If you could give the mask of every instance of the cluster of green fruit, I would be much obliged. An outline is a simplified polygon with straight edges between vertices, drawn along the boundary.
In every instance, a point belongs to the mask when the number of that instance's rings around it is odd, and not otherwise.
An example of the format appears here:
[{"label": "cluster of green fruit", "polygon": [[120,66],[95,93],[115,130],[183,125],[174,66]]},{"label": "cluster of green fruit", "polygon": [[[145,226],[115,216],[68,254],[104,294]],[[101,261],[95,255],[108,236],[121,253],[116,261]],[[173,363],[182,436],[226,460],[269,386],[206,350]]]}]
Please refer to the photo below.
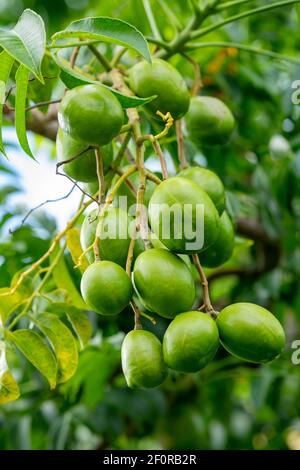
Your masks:
[{"label": "cluster of green fruit", "polygon": [[[196,291],[188,255],[198,253],[202,266],[217,267],[229,259],[234,248],[234,228],[231,220],[225,209],[226,204],[224,187],[219,177],[210,170],[200,167],[190,167],[181,171],[178,175],[165,180],[155,187],[154,183],[147,181],[145,203],[147,203],[154,248],[145,250],[140,238],[135,243],[132,279],[124,270],[131,238],[130,227],[133,218],[120,207],[110,206],[103,215],[100,229],[98,249],[100,261],[95,260],[92,252],[87,254],[90,264],[83,274],[81,282],[81,293],[87,305],[98,314],[112,316],[121,313],[130,303],[134,296],[145,309],[172,320],[165,333],[162,346],[157,337],[151,332],[137,329],[127,334],[122,347],[122,367],[129,387],[156,387],[165,380],[167,367],[182,372],[195,372],[201,369],[214,357],[220,341],[231,354],[247,361],[266,362],[275,358],[281,353],[285,341],[283,329],[278,321],[270,312],[254,304],[242,303],[230,305],[220,312],[216,321],[209,314],[191,310],[195,302]],[[60,161],[68,161],[64,165],[65,172],[74,179],[91,184],[97,182],[96,161],[93,148],[100,147],[104,173],[108,171],[113,159],[112,140],[119,134],[124,118],[124,113],[118,101],[110,91],[99,85],[84,85],[67,92],[61,103],[59,111],[59,130],[57,140],[57,153]],[[186,86],[178,71],[169,64],[156,58],[151,65],[141,61],[129,71],[128,81],[133,92],[140,97],[157,96],[155,100],[147,104],[146,109],[151,119],[155,118],[155,111],[170,112],[174,120],[184,116],[189,137],[196,145],[213,145],[227,142],[234,128],[234,119],[229,109],[219,100],[209,97],[190,97]],[[96,210],[86,217],[81,230],[81,243],[84,251],[94,242],[99,219]],[[188,203],[190,210],[188,220],[182,217],[179,229],[175,218],[164,218],[165,210],[171,210],[175,203],[183,209]],[[197,207],[203,207],[203,226],[199,227]],[[197,246],[197,233],[203,229],[203,243]],[[104,230],[113,226],[113,232],[104,234]],[[188,222],[191,228],[188,236],[185,229]],[[166,237],[166,223],[171,224]],[[137,184],[134,174],[130,183]],[[72,159],[79,153],[79,158]]]}]

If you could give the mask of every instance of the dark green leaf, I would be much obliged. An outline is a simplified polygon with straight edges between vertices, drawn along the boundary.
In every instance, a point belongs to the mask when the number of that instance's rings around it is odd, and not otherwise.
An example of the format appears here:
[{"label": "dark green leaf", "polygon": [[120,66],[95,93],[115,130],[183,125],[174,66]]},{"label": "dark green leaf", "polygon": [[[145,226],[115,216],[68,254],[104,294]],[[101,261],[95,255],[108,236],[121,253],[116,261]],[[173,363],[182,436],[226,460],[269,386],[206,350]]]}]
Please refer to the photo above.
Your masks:
[{"label": "dark green leaf", "polygon": [[133,49],[144,57],[149,62],[151,62],[151,58],[147,42],[142,33],[133,26],[128,23],[118,19],[103,17],[91,17],[72,22],[65,30],[56,33],[52,36],[52,40],[56,41],[60,39],[75,38],[96,40],[115,43],[116,44]]}]

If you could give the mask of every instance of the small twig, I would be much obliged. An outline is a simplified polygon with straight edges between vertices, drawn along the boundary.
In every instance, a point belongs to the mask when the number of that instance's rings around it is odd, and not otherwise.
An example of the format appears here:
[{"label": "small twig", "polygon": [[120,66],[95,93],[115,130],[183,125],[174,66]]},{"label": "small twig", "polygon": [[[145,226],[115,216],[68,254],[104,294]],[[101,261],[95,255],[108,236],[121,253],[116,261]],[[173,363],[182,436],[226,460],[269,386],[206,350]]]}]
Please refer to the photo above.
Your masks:
[{"label": "small twig", "polygon": [[56,104],[61,102],[61,99],[57,99],[55,100],[51,100],[37,103],[33,105],[29,106],[24,110],[27,112],[33,110],[33,109],[42,107],[47,106],[52,104]]},{"label": "small twig", "polygon": [[150,321],[151,321],[152,324],[155,325],[157,324],[157,322],[155,318],[142,311],[140,311],[140,315],[146,318]]},{"label": "small twig", "polygon": [[105,183],[104,176],[103,161],[100,149],[98,146],[96,149],[95,147],[95,155],[96,161],[97,175],[99,188],[98,197],[98,201],[99,207],[104,202],[105,196]]},{"label": "small twig", "polygon": [[135,232],[132,237],[129,245],[126,263],[126,271],[130,278],[131,274],[131,269],[132,263],[134,256],[135,239],[136,235],[136,229],[135,227]]},{"label": "small twig", "polygon": [[193,262],[199,274],[203,290],[203,305],[200,309],[205,309],[205,311],[213,317],[216,317],[218,313],[214,309],[211,302],[209,292],[209,287],[208,282],[200,262],[197,254],[193,254],[192,257]]},{"label": "small twig", "polygon": [[92,44],[89,44],[88,46],[91,51],[95,56],[107,72],[111,71],[112,69],[111,65],[104,55],[103,56],[97,48],[97,47]]},{"label": "small twig", "polygon": [[199,63],[187,54],[181,51],[181,55],[187,60],[191,63],[194,69],[194,82],[193,87],[191,91],[191,96],[197,96],[202,88],[203,86],[201,75],[201,72]]},{"label": "small twig", "polygon": [[176,134],[177,138],[178,156],[179,160],[181,169],[187,168],[189,165],[186,159],[184,149],[184,142],[183,138],[182,125],[181,120],[177,120],[176,123]]},{"label": "small twig", "polygon": [[75,189],[76,186],[75,183],[68,193],[64,196],[54,199],[49,199],[30,209],[25,216],[21,221],[20,225],[14,230],[9,229],[9,233],[12,234],[14,233],[22,227],[33,212],[37,210],[47,204],[57,202],[66,199],[70,196],[74,189]]},{"label": "small twig", "polygon": [[164,155],[162,151],[159,143],[157,140],[153,139],[152,142],[154,149],[160,160],[160,163],[162,171],[163,179],[168,179],[168,172],[166,163]]},{"label": "small twig", "polygon": [[114,56],[110,64],[112,69],[116,67],[118,64],[123,55],[126,53],[127,49],[126,47],[122,48],[114,55]]},{"label": "small twig", "polygon": [[80,46],[76,46],[72,52],[72,54],[70,60],[70,64],[71,68],[74,68],[80,49]]},{"label": "small twig", "polygon": [[160,178],[150,171],[146,169],[145,168],[146,177],[157,185],[158,185],[163,181]]},{"label": "small twig", "polygon": [[67,174],[59,172],[59,169],[61,165],[67,164],[75,160],[88,150],[92,148],[93,147],[88,147],[88,148],[81,151],[77,154],[69,159],[59,162],[56,165],[56,175],[59,175],[64,177],[70,180],[84,195],[90,198],[95,202],[98,203],[98,202],[99,201],[89,194],[78,185],[78,183],[69,176]]}]

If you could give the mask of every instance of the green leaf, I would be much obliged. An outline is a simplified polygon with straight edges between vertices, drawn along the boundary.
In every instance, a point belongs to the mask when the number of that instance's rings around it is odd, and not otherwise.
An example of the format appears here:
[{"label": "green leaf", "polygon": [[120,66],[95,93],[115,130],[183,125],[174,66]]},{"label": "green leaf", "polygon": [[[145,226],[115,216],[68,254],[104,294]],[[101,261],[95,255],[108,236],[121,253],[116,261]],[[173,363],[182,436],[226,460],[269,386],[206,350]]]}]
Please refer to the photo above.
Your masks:
[{"label": "green leaf", "polygon": [[0,327],[2,322],[3,326],[5,322],[10,315],[17,307],[23,303],[26,299],[23,299],[18,292],[11,294],[5,295],[11,291],[11,287],[4,287],[0,289]]},{"label": "green leaf", "polygon": [[6,359],[5,350],[5,343],[0,341],[0,403],[1,405],[14,400],[18,399],[20,395],[20,391],[18,385],[16,381],[9,370]]},{"label": "green leaf", "polygon": [[75,339],[68,327],[55,315],[50,313],[42,313],[37,316],[32,318],[33,321],[48,339],[52,346],[58,363],[58,370],[57,383],[63,383],[73,376],[77,368],[78,362],[78,353]]},{"label": "green leaf", "polygon": [[13,332],[5,331],[8,338],[22,353],[27,359],[48,381],[51,389],[55,388],[56,384],[57,370],[57,363],[54,355],[50,348],[46,344],[42,337],[34,331],[25,329],[20,329]]},{"label": "green leaf", "polygon": [[13,29],[9,30],[0,29],[0,46],[13,57],[30,71],[43,83],[43,78],[41,72],[41,63],[45,53],[46,41],[46,34],[43,20],[39,15],[30,9],[25,9],[18,22]]},{"label": "green leaf", "polygon": [[[60,257],[59,261],[53,270],[53,277],[57,287],[66,290],[68,294],[70,299],[72,299],[74,306],[80,309],[87,310],[88,308],[78,291],[72,279],[67,267],[64,257]],[[53,261],[55,258],[59,249],[59,246],[52,254],[50,257],[50,261]]]},{"label": "green leaf", "polygon": [[82,350],[87,344],[92,334],[92,326],[90,322],[86,313],[74,308],[68,309],[68,310],[66,315],[78,337],[80,344]]},{"label": "green leaf", "polygon": [[145,98],[141,98],[134,96],[129,96],[125,95],[114,89],[105,85],[98,81],[94,80],[83,74],[79,72],[77,67],[75,70],[70,67],[68,62],[59,57],[59,60],[57,55],[55,55],[55,59],[61,68],[60,78],[67,88],[71,89],[77,86],[89,84],[97,84],[102,86],[111,91],[116,97],[120,103],[123,108],[131,108],[141,106],[146,104],[152,101],[156,98],[156,94],[150,97]]},{"label": "green leaf", "polygon": [[107,17],[90,17],[72,22],[65,30],[56,33],[51,37],[54,42],[60,39],[73,38],[97,40],[107,42],[111,42],[134,50],[140,54],[149,62],[151,62],[151,58],[147,42],[145,38],[139,30],[130,24],[121,20]]},{"label": "green leaf", "polygon": [[[77,266],[79,257],[81,256],[83,252],[81,247],[80,238],[80,232],[78,228],[73,228],[69,230],[68,230],[66,238],[67,244],[67,246],[70,252],[70,253],[75,266],[76,264]],[[83,273],[87,268],[89,264],[85,257],[84,258],[80,267],[80,271]]]},{"label": "green leaf", "polygon": [[2,135],[3,111],[3,107],[5,99],[6,91],[6,87],[14,60],[6,51],[2,51],[0,55],[0,150],[6,157],[6,154],[3,145]]},{"label": "green leaf", "polygon": [[15,114],[15,124],[16,130],[20,145],[23,149],[31,158],[35,159],[30,149],[27,138],[26,125],[26,110],[25,112],[26,104],[26,99],[28,83],[29,74],[29,70],[22,65],[20,65],[16,73],[16,91]]}]

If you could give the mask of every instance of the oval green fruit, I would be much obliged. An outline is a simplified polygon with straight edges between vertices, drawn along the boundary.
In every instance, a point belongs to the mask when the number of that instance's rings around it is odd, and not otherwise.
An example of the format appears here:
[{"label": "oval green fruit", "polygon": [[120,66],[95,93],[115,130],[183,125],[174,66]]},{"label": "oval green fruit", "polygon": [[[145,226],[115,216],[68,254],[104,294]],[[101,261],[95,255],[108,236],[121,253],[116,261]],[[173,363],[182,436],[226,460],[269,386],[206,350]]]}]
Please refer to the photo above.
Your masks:
[{"label": "oval green fruit", "polygon": [[[77,155],[81,154],[79,157],[69,163],[63,165],[63,169],[68,176],[78,181],[85,182],[97,182],[97,173],[95,151],[92,150],[83,151],[88,148],[88,144],[84,142],[76,140],[59,128],[57,133],[56,146],[57,155],[59,163],[70,159]],[[110,143],[100,148],[103,164],[104,174],[108,170],[113,159],[113,151],[112,144]]]},{"label": "oval green fruit", "polygon": [[229,216],[225,210],[220,218],[220,228],[218,236],[216,241],[208,248],[199,255],[200,257],[201,264],[206,267],[212,268],[217,267],[221,265],[227,261],[232,255],[234,247],[234,228],[231,220]]},{"label": "oval green fruit", "polygon": [[181,171],[178,175],[179,176],[187,178],[195,182],[202,189],[207,193],[216,207],[220,216],[224,212],[226,200],[224,185],[218,175],[209,169],[197,166],[198,167],[190,167],[185,169]]},{"label": "oval green fruit", "polygon": [[61,128],[73,138],[84,142],[90,145],[102,146],[109,143],[114,137],[118,135],[123,123],[123,110],[117,98],[108,90],[102,86],[90,84],[76,87],[66,93],[60,104],[58,112],[58,121]]},{"label": "oval green fruit", "polygon": [[103,315],[111,316],[119,314],[130,302],[132,295],[132,287],[130,279],[123,268],[117,264],[110,261],[99,261],[90,265],[83,274],[81,281],[81,290],[82,296],[87,305],[94,311]]},{"label": "oval green fruit", "polygon": [[153,388],[159,386],[165,379],[167,375],[167,369],[163,361],[162,348],[159,339],[151,332],[143,330],[133,330],[127,334],[123,342],[121,351],[122,363],[122,368],[128,387],[133,388]]},{"label": "oval green fruit", "polygon": [[[110,207],[106,212],[102,223],[99,246],[100,259],[114,262],[125,268],[130,240],[130,224],[134,224],[134,219],[128,215],[125,211],[119,208]],[[82,249],[85,250],[91,245],[92,245],[95,239],[97,223],[98,223],[97,214],[98,210],[94,209],[90,214],[86,216],[82,225],[81,230],[80,238]],[[143,251],[143,243],[139,237],[136,241],[134,251],[134,255],[137,256]],[[94,261],[94,255],[91,251],[86,254],[87,258],[90,263]]]},{"label": "oval green fruit", "polygon": [[158,59],[154,59],[151,64],[145,61],[140,62],[130,69],[129,73],[130,87],[139,97],[147,97],[157,95],[157,98],[147,104],[146,108],[155,114],[158,110],[165,114],[169,111],[174,119],[178,119],[185,115],[189,108],[190,98],[186,84],[177,69],[164,60]]},{"label": "oval green fruit", "polygon": [[264,308],[255,304],[249,303],[237,303],[228,306],[221,311],[217,318],[217,324],[219,331],[221,342],[227,351],[237,357],[246,361],[257,363],[265,363],[271,361],[279,356],[282,352],[285,345],[285,333],[280,323],[274,315]]},{"label": "oval green fruit", "polygon": [[230,110],[223,102],[216,98],[205,96],[198,96],[191,99],[189,110],[185,117],[188,133],[191,141],[198,145],[206,145],[213,146],[227,143],[235,127],[235,120]]},{"label": "oval green fruit", "polygon": [[188,310],[192,307],[195,297],[195,288],[193,278],[191,272],[184,261],[174,254],[164,249],[149,249],[139,255],[135,261],[133,273],[134,287],[140,299],[147,309],[167,318],[173,318],[179,313],[183,311]]},{"label": "oval green fruit", "polygon": [[178,314],[175,319],[169,325],[165,333],[163,341],[163,354],[166,364],[172,369],[183,372],[196,372],[205,367],[208,362],[212,360],[216,353],[219,346],[219,338],[218,329],[214,320],[207,314],[196,311],[192,311]]},{"label": "oval green fruit", "polygon": [[150,200],[149,207],[149,215],[151,227],[156,235],[163,244],[172,251],[179,253],[198,253],[204,250],[214,243],[217,238],[219,230],[219,216],[216,208],[212,201],[206,192],[199,187],[195,182],[185,178],[177,176],[167,179],[157,186]]}]

